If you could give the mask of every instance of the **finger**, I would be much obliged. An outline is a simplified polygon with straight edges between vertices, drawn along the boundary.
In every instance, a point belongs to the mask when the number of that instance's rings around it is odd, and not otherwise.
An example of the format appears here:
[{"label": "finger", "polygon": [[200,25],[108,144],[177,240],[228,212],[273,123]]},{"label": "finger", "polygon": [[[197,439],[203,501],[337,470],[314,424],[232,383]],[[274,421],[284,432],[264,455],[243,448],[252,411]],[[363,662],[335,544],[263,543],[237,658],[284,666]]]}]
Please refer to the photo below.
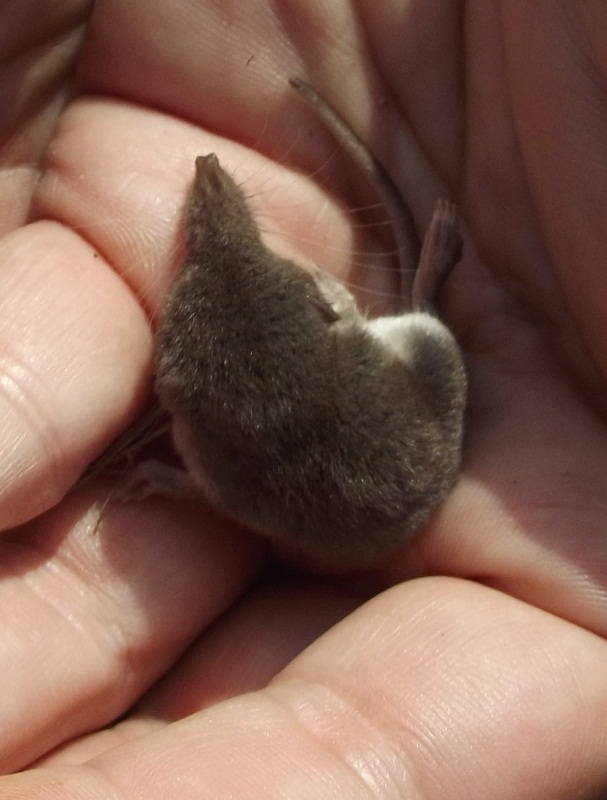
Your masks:
[{"label": "finger", "polygon": [[0,451],[4,454],[0,468],[0,530],[17,525],[54,505],[63,496],[108,435],[116,431],[141,403],[149,381],[151,338],[148,322],[134,297],[88,245],[62,227],[46,222],[31,225],[5,238],[0,253]]},{"label": "finger", "polygon": [[137,704],[124,721],[69,743],[42,760],[38,765],[80,764],[118,745],[229,698],[263,688],[282,669],[318,637],[359,605],[360,599],[321,583],[296,584],[293,578],[286,585],[273,583],[254,588],[244,596],[206,631],[186,653]]},{"label": "finger", "polygon": [[99,521],[99,506],[92,501],[92,492],[75,494],[46,515],[0,539],[0,605],[3,621],[0,667],[3,689],[0,699],[0,771],[18,769],[67,740],[117,719],[165,672],[208,624],[234,602],[258,569],[261,543],[224,523],[200,506],[159,501],[127,505],[118,503],[108,505]]},{"label": "finger", "polygon": [[[212,3],[168,5],[162,0],[147,3],[145,14],[134,13],[130,3],[118,0],[97,7],[83,54],[80,75],[84,92],[122,97],[166,110],[234,141],[241,142],[270,157],[312,173],[327,162],[323,175],[335,193],[345,191],[350,204],[358,191],[362,205],[375,202],[357,180],[344,182],[344,163],[336,155],[340,149],[314,115],[306,111],[287,83],[290,76],[305,77],[338,108],[397,180],[410,207],[417,210],[425,228],[442,185],[419,139],[407,127],[401,106],[377,69],[378,55],[370,46],[351,4],[289,3],[269,4],[262,0],[254,0],[253,4],[215,7]],[[384,14],[374,7],[368,15],[383,30],[382,50],[397,24],[405,30],[411,15]],[[435,129],[449,127],[444,124],[444,91],[435,99]],[[331,31],[339,31],[339,47],[335,47]],[[455,71],[450,63],[446,69],[452,82]],[[132,59],[133,41],[137,44],[138,58]],[[455,157],[442,154],[442,165]],[[434,97],[424,84],[425,97]]]},{"label": "finger", "polygon": [[0,5],[0,106],[2,113],[0,120],[0,233],[8,232],[27,222],[32,193],[39,174],[39,165],[65,101],[68,84],[72,81],[71,71],[82,41],[84,22],[89,12],[90,3],[86,0],[57,4],[41,4],[34,0],[7,0]]},{"label": "finger", "polygon": [[405,584],[372,601],[306,651],[264,691],[224,703],[113,750],[79,768],[41,770],[0,779],[0,791],[20,800],[48,797],[52,787],[60,785],[62,800],[77,800],[92,796],[164,798],[178,794],[184,800],[206,794],[213,797],[290,797],[305,790],[306,797],[365,798],[374,795],[415,798],[536,800],[539,786],[542,798],[560,800],[568,795],[591,796],[607,785],[604,749],[607,696],[603,678],[607,646],[593,635],[491,590],[470,584],[438,579]]},{"label": "finger", "polygon": [[86,239],[126,281],[154,319],[157,315],[168,286],[180,267],[183,256],[183,213],[194,172],[194,160],[198,154],[214,152],[243,189],[268,245],[277,252],[304,264],[322,264],[324,269],[347,280],[373,282],[376,295],[389,294],[390,274],[380,245],[371,234],[364,246],[377,254],[369,262],[367,271],[353,265],[353,220],[343,205],[327,195],[327,187],[317,185],[315,178],[294,174],[285,164],[276,163],[247,148],[154,111],[100,99],[82,99],[70,105],[58,127],[35,198],[36,214],[56,219]]},{"label": "finger", "polygon": [[[151,0],[143,13],[124,0],[117,0],[97,6],[83,55],[80,74],[83,92],[122,97],[163,109],[234,140],[246,143],[267,154],[288,153],[306,142],[298,142],[298,120],[287,115],[280,126],[267,124],[274,117],[281,97],[290,93],[287,81],[295,68],[300,68],[297,47],[315,64],[318,46],[323,49],[331,63],[323,62],[328,75],[336,65],[348,65],[348,81],[341,82],[342,89],[351,86],[355,90],[364,81],[365,63],[361,34],[347,4],[340,6],[300,3],[270,5],[263,0],[255,0],[245,7],[238,4],[220,7],[208,2],[168,4],[162,0]],[[339,52],[309,35],[302,35],[302,31],[331,30],[335,24],[340,32]],[[138,58],[132,57],[135,42]],[[257,56],[263,50],[264,58]]]}]

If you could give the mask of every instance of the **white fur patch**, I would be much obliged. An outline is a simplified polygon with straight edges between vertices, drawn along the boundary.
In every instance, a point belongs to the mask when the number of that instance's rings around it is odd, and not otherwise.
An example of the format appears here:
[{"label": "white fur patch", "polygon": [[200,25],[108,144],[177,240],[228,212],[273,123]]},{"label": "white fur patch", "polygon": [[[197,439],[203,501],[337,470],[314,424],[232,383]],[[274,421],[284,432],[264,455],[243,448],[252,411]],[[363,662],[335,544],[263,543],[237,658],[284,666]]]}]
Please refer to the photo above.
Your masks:
[{"label": "white fur patch", "polygon": [[430,314],[422,312],[415,312],[394,316],[387,316],[365,321],[364,326],[371,335],[394,355],[406,363],[411,363],[411,345],[416,339],[418,334],[435,339],[441,342],[453,341],[452,335],[442,322]]}]

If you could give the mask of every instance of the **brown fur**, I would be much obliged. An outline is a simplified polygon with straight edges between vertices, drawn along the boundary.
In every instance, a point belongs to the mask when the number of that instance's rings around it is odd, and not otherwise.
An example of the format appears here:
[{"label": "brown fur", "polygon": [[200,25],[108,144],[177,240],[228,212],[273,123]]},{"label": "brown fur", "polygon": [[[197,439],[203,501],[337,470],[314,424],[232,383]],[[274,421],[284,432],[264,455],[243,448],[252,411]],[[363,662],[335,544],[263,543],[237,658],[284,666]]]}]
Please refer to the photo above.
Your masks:
[{"label": "brown fur", "polygon": [[[351,307],[343,314],[331,303],[322,283],[298,266],[275,255],[263,245],[242,193],[214,156],[198,157],[187,222],[187,259],[167,301],[157,343],[156,388],[161,402],[174,418],[174,439],[191,478],[223,512],[258,531],[327,561],[352,564],[364,562],[394,549],[432,514],[452,485],[459,470],[466,387],[465,371],[459,349],[447,329],[427,314],[407,332],[406,358],[402,358],[371,333],[366,319]],[[457,242],[446,252],[437,252],[436,242],[430,242],[420,263],[444,276],[458,257],[459,238],[453,235],[455,217],[444,214],[433,226],[433,238],[442,227]]]}]

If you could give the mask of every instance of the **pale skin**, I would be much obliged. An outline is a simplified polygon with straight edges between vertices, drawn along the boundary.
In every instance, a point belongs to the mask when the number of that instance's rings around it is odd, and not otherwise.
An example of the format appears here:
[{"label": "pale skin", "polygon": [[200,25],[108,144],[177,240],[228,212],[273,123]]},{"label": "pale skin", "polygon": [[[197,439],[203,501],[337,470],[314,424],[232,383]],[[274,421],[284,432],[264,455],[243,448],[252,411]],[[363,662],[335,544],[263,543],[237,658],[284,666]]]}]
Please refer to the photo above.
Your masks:
[{"label": "pale skin", "polygon": [[[606,327],[607,11],[604,3],[502,2],[317,3],[308,1],[235,3],[99,0],[91,17],[90,4],[12,0],[0,8],[1,143],[0,204],[0,527],[0,675],[0,796],[23,799],[248,797],[514,799],[599,797],[607,788],[607,486]],[[363,134],[403,187],[420,231],[428,221],[436,196],[448,192],[461,210],[469,235],[467,255],[447,284],[441,308],[462,344],[470,371],[471,401],[462,479],[439,514],[415,541],[358,581],[263,578],[264,544],[193,502],[155,500],[109,507],[95,533],[99,505],[107,495],[107,482],[68,494],[80,473],[142,410],[150,383],[151,326],[179,258],[181,209],[196,154],[213,151],[244,185],[271,243],[353,282],[391,291],[373,269],[388,260],[367,255],[386,243],[372,228],[357,233],[354,267],[352,229],[334,144],[285,86],[290,74],[305,75]],[[405,117],[411,125],[412,157],[401,148]],[[68,89],[76,63],[80,82],[75,97]]]}]

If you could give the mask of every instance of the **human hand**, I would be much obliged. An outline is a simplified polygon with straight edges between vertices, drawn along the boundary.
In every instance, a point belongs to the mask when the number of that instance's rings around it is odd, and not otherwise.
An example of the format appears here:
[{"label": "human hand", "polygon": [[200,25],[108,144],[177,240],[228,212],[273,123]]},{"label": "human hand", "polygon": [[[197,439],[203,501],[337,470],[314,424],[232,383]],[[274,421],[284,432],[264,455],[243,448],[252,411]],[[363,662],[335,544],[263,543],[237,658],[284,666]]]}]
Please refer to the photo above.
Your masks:
[{"label": "human hand", "polygon": [[[2,641],[0,763],[4,773],[38,762],[40,769],[0,779],[0,797],[161,797],[347,797],[536,798],[593,797],[607,787],[604,752],[607,660],[605,600],[605,410],[600,390],[605,373],[601,208],[605,136],[601,99],[605,86],[605,13],[600,5],[566,13],[551,4],[412,2],[402,9],[383,4],[209,4],[101,2],[53,5],[42,16],[38,3],[20,1],[1,9],[0,30],[19,53],[2,67],[3,142],[0,342],[2,474],[0,501]],[[470,231],[468,255],[447,286],[444,310],[465,348],[472,384],[463,479],[428,527],[385,565],[357,582],[263,579],[263,545],[198,505],[159,500],[109,508],[95,531],[107,485],[65,495],[86,464],[139,412],[149,387],[150,325],[179,261],[181,208],[196,154],[213,150],[243,183],[272,244],[377,292],[388,290],[374,268],[387,262],[369,255],[367,272],[351,261],[352,242],[374,252],[378,244],[353,229],[332,141],[287,88],[286,77],[303,74],[345,114],[396,176],[422,230],[437,195],[448,186]],[[78,93],[68,99],[73,63],[78,68]],[[42,28],[56,46],[37,47]]]}]

